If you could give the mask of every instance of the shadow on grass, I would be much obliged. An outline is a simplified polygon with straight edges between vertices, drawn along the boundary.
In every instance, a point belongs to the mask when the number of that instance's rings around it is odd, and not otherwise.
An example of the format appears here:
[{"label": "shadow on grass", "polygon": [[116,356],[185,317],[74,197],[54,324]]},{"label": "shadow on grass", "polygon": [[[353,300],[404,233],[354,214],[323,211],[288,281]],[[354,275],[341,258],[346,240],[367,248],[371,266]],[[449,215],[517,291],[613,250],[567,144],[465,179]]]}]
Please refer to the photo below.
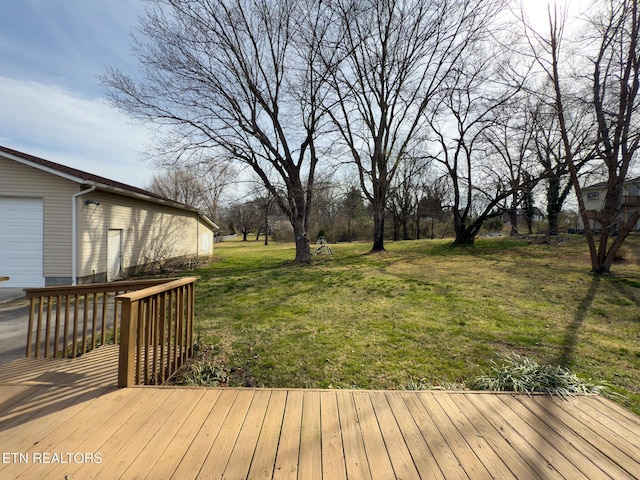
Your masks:
[{"label": "shadow on grass", "polygon": [[573,360],[580,330],[584,321],[588,310],[592,304],[601,281],[601,277],[594,274],[589,289],[585,297],[579,304],[576,310],[572,323],[567,327],[563,344],[562,352],[556,363],[563,367],[568,368]]}]

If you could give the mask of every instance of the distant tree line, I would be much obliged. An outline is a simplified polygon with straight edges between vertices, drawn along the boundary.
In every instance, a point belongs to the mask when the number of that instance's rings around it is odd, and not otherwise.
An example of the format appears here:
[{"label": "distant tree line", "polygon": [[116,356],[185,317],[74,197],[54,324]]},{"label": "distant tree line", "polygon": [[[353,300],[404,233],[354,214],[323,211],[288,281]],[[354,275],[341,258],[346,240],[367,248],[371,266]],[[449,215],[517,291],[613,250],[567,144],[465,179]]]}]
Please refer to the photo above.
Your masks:
[{"label": "distant tree line", "polygon": [[[270,232],[269,217],[284,216],[296,247],[295,262],[309,262],[312,237],[321,231],[335,241],[357,239],[368,232],[373,252],[383,251],[385,238],[403,239],[452,234],[455,244],[473,244],[479,232],[508,215],[515,235],[519,210],[530,228],[536,203],[546,206],[548,233],[557,234],[561,227],[561,212],[573,190],[584,228],[594,272],[608,272],[617,251],[640,216],[620,217],[623,184],[633,173],[640,141],[640,124],[637,120],[640,66],[638,0],[594,0],[584,16],[569,19],[563,7],[550,6],[545,28],[533,28],[517,0],[193,0],[154,0],[140,21],[134,47],[142,69],[137,79],[111,68],[102,77],[113,103],[136,118],[158,124],[160,135],[155,156],[173,169],[185,167],[200,179],[192,159],[214,166],[233,164],[246,169],[262,184],[262,193],[240,200],[215,214],[232,230]],[[595,179],[606,181],[607,191],[601,212],[587,211],[581,194],[584,184]],[[596,232],[589,224],[594,215],[603,228]],[[276,208],[260,207],[261,195]],[[338,175],[348,176],[346,182],[332,181]]]}]

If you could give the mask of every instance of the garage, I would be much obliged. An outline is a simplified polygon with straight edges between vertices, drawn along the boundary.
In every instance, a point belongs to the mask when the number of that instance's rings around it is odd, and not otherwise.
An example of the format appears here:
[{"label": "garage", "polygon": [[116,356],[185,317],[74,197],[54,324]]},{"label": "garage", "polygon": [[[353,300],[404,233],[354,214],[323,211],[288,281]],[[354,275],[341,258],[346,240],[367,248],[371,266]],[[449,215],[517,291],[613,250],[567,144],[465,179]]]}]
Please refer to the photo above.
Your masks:
[{"label": "garage", "polygon": [[43,223],[44,215],[42,198],[32,198],[0,197],[0,275],[10,277],[9,281],[3,283],[2,287],[44,287],[43,260]]},{"label": "garage", "polygon": [[0,277],[9,276],[10,282],[2,282],[0,290],[31,288],[109,281],[156,269],[162,261],[189,262],[193,258],[211,255],[214,243],[199,241],[205,237],[212,239],[217,226],[196,208],[176,202],[140,188],[128,185],[14,150],[0,146]]}]

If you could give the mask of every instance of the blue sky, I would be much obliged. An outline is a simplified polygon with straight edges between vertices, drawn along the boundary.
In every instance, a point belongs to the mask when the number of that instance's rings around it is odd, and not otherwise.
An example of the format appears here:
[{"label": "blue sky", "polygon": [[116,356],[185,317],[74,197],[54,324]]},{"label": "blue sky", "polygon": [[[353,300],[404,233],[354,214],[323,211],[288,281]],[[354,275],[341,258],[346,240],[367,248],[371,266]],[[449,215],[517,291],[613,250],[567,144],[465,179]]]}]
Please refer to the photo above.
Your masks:
[{"label": "blue sky", "polygon": [[136,74],[137,63],[131,52],[131,33],[144,9],[143,0],[0,0],[0,122],[0,145],[143,188],[153,173],[153,165],[143,160],[140,154],[151,140],[147,131],[107,104],[104,98],[106,92],[97,79],[107,66],[117,67],[129,74]]}]

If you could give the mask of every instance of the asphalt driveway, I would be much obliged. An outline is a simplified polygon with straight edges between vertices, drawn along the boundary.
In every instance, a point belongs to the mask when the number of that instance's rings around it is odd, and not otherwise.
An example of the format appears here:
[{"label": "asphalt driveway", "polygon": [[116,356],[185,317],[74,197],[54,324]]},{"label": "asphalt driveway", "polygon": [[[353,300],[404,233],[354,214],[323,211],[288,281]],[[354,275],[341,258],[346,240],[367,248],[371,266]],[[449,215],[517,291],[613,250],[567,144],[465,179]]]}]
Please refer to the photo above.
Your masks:
[{"label": "asphalt driveway", "polygon": [[29,305],[27,301],[12,300],[14,301],[0,303],[0,364],[4,364],[16,359],[23,358],[25,354],[28,325],[29,311]]}]

